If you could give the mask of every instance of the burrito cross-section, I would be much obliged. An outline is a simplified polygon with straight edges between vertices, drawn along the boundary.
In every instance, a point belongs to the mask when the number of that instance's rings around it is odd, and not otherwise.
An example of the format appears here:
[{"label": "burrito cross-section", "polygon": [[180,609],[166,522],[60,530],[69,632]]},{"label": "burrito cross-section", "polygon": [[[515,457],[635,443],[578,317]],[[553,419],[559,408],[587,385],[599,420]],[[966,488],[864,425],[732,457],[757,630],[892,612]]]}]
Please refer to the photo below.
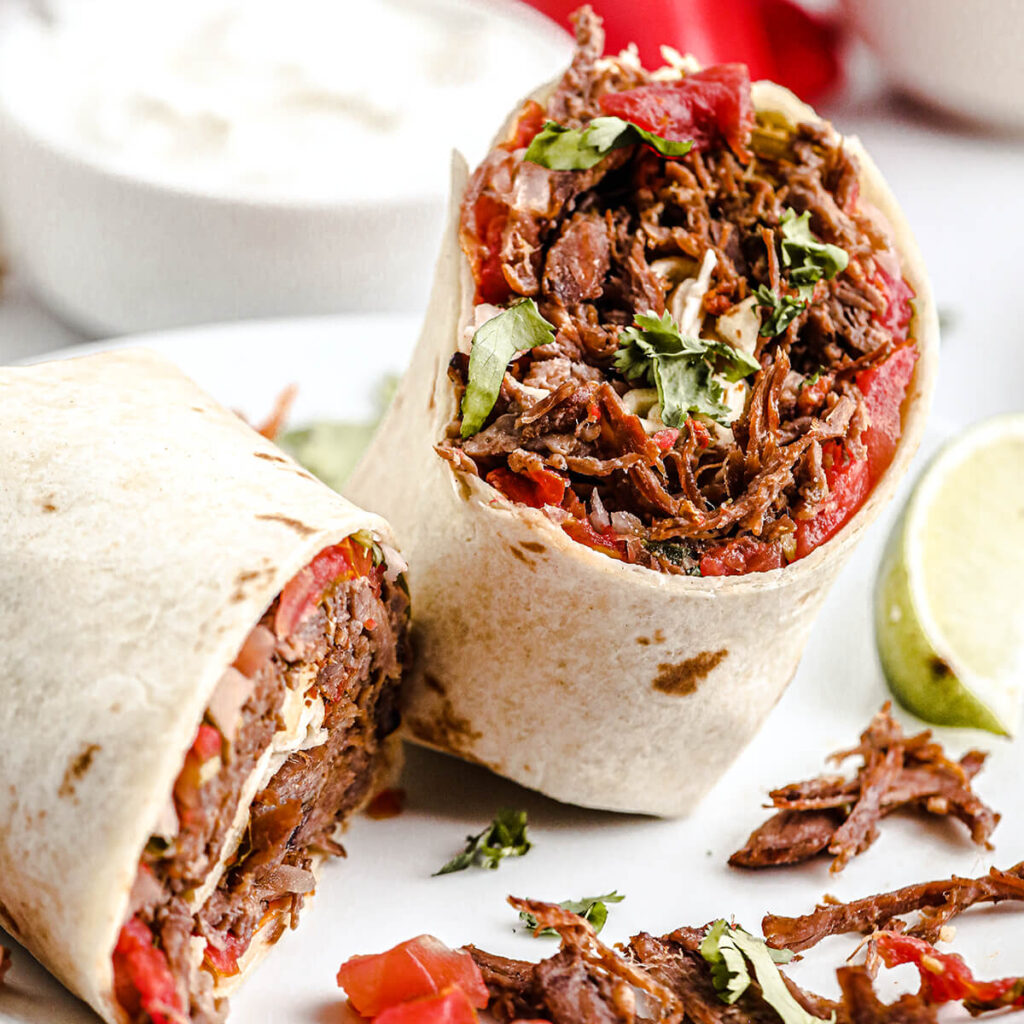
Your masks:
[{"label": "burrito cross-section", "polygon": [[456,159],[449,230],[442,245],[431,304],[412,364],[368,453],[347,485],[350,496],[389,517],[410,561],[418,660],[407,683],[404,726],[413,738],[485,765],[559,800],[612,810],[681,815],[694,806],[763,722],[795,671],[817,608],[859,537],[892,494],[921,437],[937,361],[937,319],[925,268],[899,206],[866,151],[785,90],[732,63],[705,68],[666,48],[664,67],[644,69],[633,50],[607,56],[600,20],[585,6],[576,14],[577,48],[569,69],[506,116],[490,152],[472,174]]},{"label": "burrito cross-section", "polygon": [[2,633],[0,725],[0,923],[109,1022],[222,1021],[230,992],[297,918],[317,886],[318,868],[327,856],[343,853],[339,829],[397,767],[398,686],[407,653],[405,567],[386,524],[327,489],[166,362],[145,352],[125,352],[0,371],[0,448],[6,471],[0,501],[0,629]]}]

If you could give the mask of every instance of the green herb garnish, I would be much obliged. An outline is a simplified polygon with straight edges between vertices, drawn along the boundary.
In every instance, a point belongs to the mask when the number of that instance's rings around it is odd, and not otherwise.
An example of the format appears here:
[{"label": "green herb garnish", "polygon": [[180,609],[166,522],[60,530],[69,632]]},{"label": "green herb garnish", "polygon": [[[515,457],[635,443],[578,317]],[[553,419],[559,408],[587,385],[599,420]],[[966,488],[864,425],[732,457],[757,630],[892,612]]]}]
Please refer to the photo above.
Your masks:
[{"label": "green herb garnish", "polygon": [[663,156],[674,158],[684,156],[692,147],[694,142],[668,140],[613,115],[595,118],[584,129],[573,129],[549,120],[531,142],[523,159],[557,171],[589,169],[597,164],[613,150],[639,144],[647,144]]},{"label": "green herb garnish", "polygon": [[766,285],[759,285],[754,293],[761,308],[769,311],[758,333],[765,337],[773,337],[783,333],[796,317],[806,308],[807,302],[789,295],[779,296]]},{"label": "green herb garnish", "polygon": [[761,990],[761,996],[776,1012],[785,1024],[821,1024],[821,1019],[809,1013],[794,999],[776,965],[789,962],[793,954],[787,950],[775,950],[745,931],[722,920],[717,920],[710,928],[699,948],[701,955],[710,966],[713,984],[723,1002],[734,1003],[748,990],[752,980],[756,980]]},{"label": "green herb garnish", "polygon": [[797,287],[798,295],[806,301],[810,300],[816,283],[823,278],[830,279],[847,268],[849,257],[847,252],[838,246],[820,242],[811,231],[809,210],[798,216],[792,208],[787,208],[779,222],[783,237],[781,245],[783,266],[790,268],[789,281]]},{"label": "green herb garnish", "polygon": [[461,436],[466,439],[480,430],[494,406],[508,365],[517,352],[527,350],[554,340],[554,328],[540,314],[533,299],[525,299],[501,312],[484,323],[475,333],[472,341],[467,384],[461,407],[462,417]]},{"label": "green herb garnish", "polygon": [[503,858],[526,855],[532,845],[527,834],[527,811],[504,808],[499,810],[490,825],[477,835],[468,836],[465,849],[436,872],[435,876],[459,871],[474,866],[496,870]]},{"label": "green herb garnish", "polygon": [[[600,933],[606,922],[608,914],[607,903],[618,903],[623,901],[625,896],[614,891],[598,897],[586,898],[577,901],[569,900],[559,903],[560,908],[582,917],[590,923],[596,933]],[[536,933],[538,922],[535,916],[527,911],[521,911],[519,916],[538,937],[558,937],[558,932],[552,928],[546,928]]]},{"label": "green herb garnish", "polygon": [[662,558],[674,565],[679,566],[684,565],[687,561],[695,559],[692,548],[687,544],[681,542],[665,540],[661,541],[645,540],[644,545],[652,554]]},{"label": "green herb garnish", "polygon": [[657,388],[663,421],[668,427],[681,428],[690,413],[702,414],[728,426],[730,410],[721,400],[723,389],[716,373],[732,383],[760,370],[760,364],[751,356],[725,343],[682,335],[667,311],[660,320],[652,315],[636,315],[634,326],[621,332],[614,365],[628,380],[642,379]]}]

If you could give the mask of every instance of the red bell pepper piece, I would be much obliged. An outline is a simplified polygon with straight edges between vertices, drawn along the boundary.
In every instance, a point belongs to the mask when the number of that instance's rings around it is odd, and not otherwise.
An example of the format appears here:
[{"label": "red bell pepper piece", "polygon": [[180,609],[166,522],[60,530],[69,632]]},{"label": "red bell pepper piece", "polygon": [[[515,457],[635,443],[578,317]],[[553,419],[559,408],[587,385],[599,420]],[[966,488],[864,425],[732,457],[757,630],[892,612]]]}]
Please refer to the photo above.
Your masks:
[{"label": "red bell pepper piece", "polygon": [[[454,989],[461,993],[469,1008],[486,1006],[489,996],[479,969],[468,953],[451,949],[431,935],[422,935],[397,945],[384,953],[352,957],[340,967],[337,977],[338,985],[344,989],[353,1007],[363,1016],[375,1017],[392,1007]],[[409,1018],[409,1020],[456,1020],[460,1018],[424,1018]]]},{"label": "red bell pepper piece", "polygon": [[527,470],[525,474],[517,474],[505,468],[498,468],[487,474],[486,481],[511,500],[537,508],[547,505],[560,505],[564,496],[567,483],[566,479],[557,473],[546,469]]},{"label": "red bell pepper piece", "polygon": [[176,985],[165,954],[156,946],[151,930],[139,918],[131,917],[122,928],[113,955],[113,968],[116,999],[131,1017],[136,1017],[140,1012],[148,1015],[153,1024],[175,1024],[184,1016]]},{"label": "red bell pepper piece", "polygon": [[753,572],[762,572],[783,567],[784,561],[780,542],[760,541],[750,537],[739,537],[705,551],[700,562],[700,571],[703,576],[718,576],[741,575]]},{"label": "red bell pepper piece", "polygon": [[274,631],[280,639],[291,635],[302,620],[314,610],[329,586],[337,581],[368,575],[372,567],[372,553],[362,545],[347,539],[339,544],[322,550],[311,563],[290,580],[281,593],[274,622]]},{"label": "red bell pepper piece", "polygon": [[960,955],[941,953],[926,941],[902,933],[883,931],[876,935],[873,941],[887,967],[910,963],[917,967],[921,982],[920,995],[928,1003],[937,1004],[960,1000],[971,1013],[1010,1007],[1024,1007],[1024,978],[1014,977],[985,982],[976,979]]}]

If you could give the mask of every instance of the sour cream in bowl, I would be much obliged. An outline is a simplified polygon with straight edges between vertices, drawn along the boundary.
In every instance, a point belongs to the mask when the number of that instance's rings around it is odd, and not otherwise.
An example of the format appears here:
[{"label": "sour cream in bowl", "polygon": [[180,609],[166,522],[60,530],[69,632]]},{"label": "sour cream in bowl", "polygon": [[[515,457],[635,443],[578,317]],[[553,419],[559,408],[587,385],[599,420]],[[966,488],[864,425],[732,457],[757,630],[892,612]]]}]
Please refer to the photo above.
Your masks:
[{"label": "sour cream in bowl", "polygon": [[572,51],[568,35],[519,0],[175,0],[9,0],[0,19],[0,208],[5,242],[44,300],[91,333],[134,331],[233,317],[420,308],[425,297],[443,216],[452,148],[460,148],[472,161],[485,153],[492,110],[508,108],[537,80],[559,74]]}]

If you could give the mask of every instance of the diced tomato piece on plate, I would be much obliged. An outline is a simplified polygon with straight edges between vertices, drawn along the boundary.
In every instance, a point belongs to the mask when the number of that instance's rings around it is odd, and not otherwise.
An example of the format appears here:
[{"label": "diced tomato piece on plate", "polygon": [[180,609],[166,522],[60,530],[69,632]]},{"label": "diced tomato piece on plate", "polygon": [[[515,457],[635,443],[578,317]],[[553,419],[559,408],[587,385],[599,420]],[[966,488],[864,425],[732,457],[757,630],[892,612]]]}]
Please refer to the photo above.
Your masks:
[{"label": "diced tomato piece on plate", "polygon": [[478,1017],[472,1003],[461,988],[452,987],[432,996],[411,1001],[391,1007],[376,1017],[374,1024],[476,1024]]},{"label": "diced tomato piece on plate", "polygon": [[355,1009],[364,1016],[374,1017],[390,1007],[416,999],[434,995],[453,986],[463,993],[470,1006],[486,1007],[488,1000],[488,993],[479,969],[468,953],[451,949],[431,935],[422,935],[398,945],[383,953],[352,957],[341,966],[337,977],[338,985],[344,989]]},{"label": "diced tomato piece on plate", "polygon": [[750,537],[741,537],[707,550],[701,559],[700,568],[702,576],[715,576],[742,575],[754,572],[762,572],[783,567],[783,557],[780,543],[760,541]]}]

